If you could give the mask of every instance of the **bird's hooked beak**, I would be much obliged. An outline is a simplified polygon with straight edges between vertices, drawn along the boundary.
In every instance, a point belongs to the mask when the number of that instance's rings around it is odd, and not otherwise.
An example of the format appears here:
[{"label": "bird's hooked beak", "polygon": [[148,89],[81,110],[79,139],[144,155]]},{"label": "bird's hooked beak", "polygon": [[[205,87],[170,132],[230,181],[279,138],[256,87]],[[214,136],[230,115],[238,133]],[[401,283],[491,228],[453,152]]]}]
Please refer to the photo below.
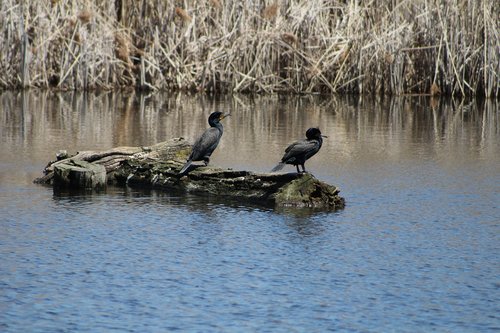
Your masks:
[{"label": "bird's hooked beak", "polygon": [[226,113],[222,114],[219,118],[219,121],[231,115],[230,113]]}]

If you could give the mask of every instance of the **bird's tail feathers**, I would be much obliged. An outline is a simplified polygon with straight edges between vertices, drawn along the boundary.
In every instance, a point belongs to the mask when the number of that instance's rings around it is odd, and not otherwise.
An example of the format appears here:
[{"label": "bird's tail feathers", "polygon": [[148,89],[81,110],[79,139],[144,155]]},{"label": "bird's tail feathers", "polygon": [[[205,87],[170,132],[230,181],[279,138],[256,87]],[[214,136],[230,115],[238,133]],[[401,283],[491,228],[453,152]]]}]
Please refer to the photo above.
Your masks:
[{"label": "bird's tail feathers", "polygon": [[285,164],[286,163],[282,163],[280,162],[279,164],[274,167],[271,171],[271,172],[275,172],[279,171],[284,168]]},{"label": "bird's tail feathers", "polygon": [[180,171],[179,174],[182,175],[184,174],[187,169],[191,166],[192,162],[191,160],[188,160]]}]

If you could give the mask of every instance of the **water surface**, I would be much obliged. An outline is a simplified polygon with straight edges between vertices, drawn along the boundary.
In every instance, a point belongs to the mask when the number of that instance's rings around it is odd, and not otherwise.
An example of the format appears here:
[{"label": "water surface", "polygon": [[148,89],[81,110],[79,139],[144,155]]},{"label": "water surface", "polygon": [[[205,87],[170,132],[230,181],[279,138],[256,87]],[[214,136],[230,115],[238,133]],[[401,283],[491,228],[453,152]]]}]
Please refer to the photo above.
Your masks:
[{"label": "water surface", "polygon": [[[351,98],[289,97],[217,97],[159,94],[58,94],[36,93],[1,93],[0,99],[0,328],[1,332],[108,331],[162,332],[166,331],[225,332],[243,331],[304,332],[346,331],[365,332],[483,332],[500,330],[499,204],[500,200],[500,132],[498,104],[491,102],[469,102],[406,98],[379,100]],[[344,210],[332,212],[286,209],[276,210],[235,201],[113,187],[95,194],[53,193],[52,188],[31,184],[59,149],[75,151],[107,149],[116,146],[146,146],[180,135],[192,140],[206,128],[207,115],[215,110],[232,111],[232,116],[224,120],[225,134],[210,163],[224,167],[267,172],[278,162],[287,144],[303,136],[306,128],[317,125],[328,138],[320,152],[305,164],[316,177],[340,187],[348,205]]]}]

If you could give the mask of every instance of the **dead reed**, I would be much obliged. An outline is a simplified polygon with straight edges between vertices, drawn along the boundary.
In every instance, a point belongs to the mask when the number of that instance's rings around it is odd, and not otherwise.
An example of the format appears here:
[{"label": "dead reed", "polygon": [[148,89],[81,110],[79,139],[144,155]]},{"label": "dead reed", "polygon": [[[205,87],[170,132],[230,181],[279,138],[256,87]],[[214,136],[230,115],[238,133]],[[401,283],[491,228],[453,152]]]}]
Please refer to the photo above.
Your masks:
[{"label": "dead reed", "polygon": [[180,17],[184,22],[191,22],[192,20],[191,16],[183,9],[179,7],[176,7],[175,10],[176,15]]},{"label": "dead reed", "polygon": [[500,97],[500,4],[494,0],[451,0],[444,2],[437,0],[383,0],[374,2],[329,0],[236,1],[232,0],[192,0],[178,1],[144,0],[101,1],[87,0],[82,3],[68,0],[50,1],[2,0],[0,6],[0,88],[49,87],[65,90],[108,89],[127,87],[215,92],[300,93],[362,93],[386,95],[422,94],[458,96],[479,95]]}]

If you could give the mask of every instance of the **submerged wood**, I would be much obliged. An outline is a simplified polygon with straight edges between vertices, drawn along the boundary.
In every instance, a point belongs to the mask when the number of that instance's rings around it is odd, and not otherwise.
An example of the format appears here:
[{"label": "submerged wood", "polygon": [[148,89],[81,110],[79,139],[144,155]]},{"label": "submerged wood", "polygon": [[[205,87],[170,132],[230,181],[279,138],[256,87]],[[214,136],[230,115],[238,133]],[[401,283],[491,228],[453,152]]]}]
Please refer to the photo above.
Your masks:
[{"label": "submerged wood", "polygon": [[238,171],[208,166],[195,166],[188,174],[181,177],[178,175],[192,147],[184,138],[175,138],[150,147],[120,147],[101,152],[90,151],[80,152],[73,156],[58,153],[59,160],[49,163],[44,171],[44,176],[36,179],[36,183],[50,184],[56,187],[67,187],[79,189],[98,188],[102,187],[104,183],[161,189],[167,191],[185,192],[208,196],[227,197],[277,206],[308,207],[330,209],[339,209],[344,207],[344,199],[339,196],[339,189],[323,182],[308,173],[301,174],[293,173],[255,173],[247,171]]}]

